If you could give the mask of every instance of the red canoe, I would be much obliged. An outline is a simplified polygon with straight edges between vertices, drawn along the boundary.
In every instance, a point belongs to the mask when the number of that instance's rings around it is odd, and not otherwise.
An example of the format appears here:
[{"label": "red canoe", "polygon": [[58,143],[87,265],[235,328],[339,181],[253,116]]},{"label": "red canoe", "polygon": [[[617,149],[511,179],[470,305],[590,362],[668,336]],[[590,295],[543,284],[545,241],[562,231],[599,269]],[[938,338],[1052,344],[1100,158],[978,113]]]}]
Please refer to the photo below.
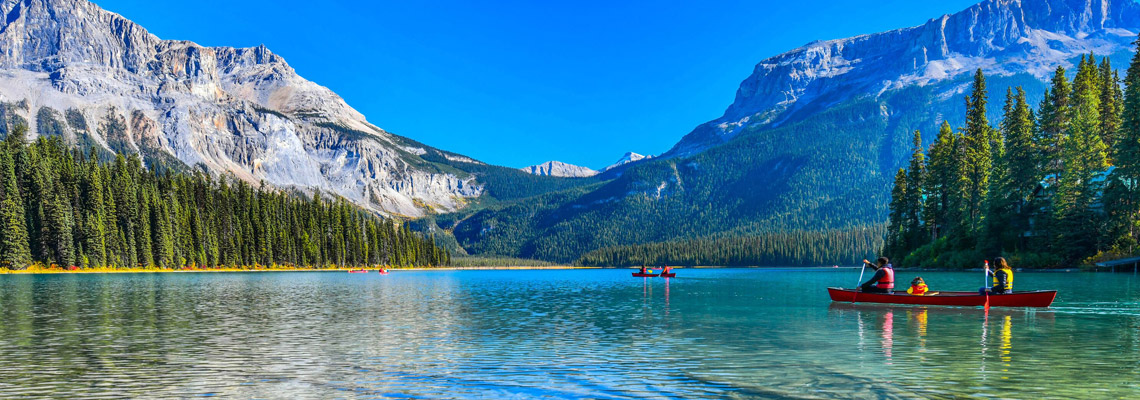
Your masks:
[{"label": "red canoe", "polygon": [[657,274],[643,273],[636,272],[632,273],[633,278],[634,277],[657,277],[661,274]]},{"label": "red canoe", "polygon": [[676,275],[676,273],[661,273],[660,276],[665,278],[669,278],[677,276]]},{"label": "red canoe", "polygon": [[847,302],[924,305],[965,306],[984,306],[988,296],[989,306],[994,307],[1049,307],[1054,300],[1057,292],[1053,290],[1045,290],[1018,292],[1002,294],[981,295],[977,292],[950,292],[940,291],[937,295],[923,296],[908,295],[905,291],[896,291],[892,294],[857,292],[851,289],[833,288],[827,288],[831,299],[836,302]]}]

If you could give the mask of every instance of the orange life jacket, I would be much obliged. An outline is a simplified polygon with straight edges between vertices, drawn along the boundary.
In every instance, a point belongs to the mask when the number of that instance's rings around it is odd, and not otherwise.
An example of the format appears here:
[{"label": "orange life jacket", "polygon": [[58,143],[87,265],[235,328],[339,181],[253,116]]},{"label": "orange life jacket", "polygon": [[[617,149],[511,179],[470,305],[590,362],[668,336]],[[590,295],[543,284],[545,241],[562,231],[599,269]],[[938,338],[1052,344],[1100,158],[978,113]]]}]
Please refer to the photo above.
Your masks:
[{"label": "orange life jacket", "polygon": [[885,273],[884,277],[877,282],[877,287],[881,289],[894,289],[894,273],[893,268],[883,267]]},{"label": "orange life jacket", "polygon": [[921,295],[925,294],[928,290],[927,285],[923,284],[916,285],[912,285],[908,291],[909,294],[917,295]]}]

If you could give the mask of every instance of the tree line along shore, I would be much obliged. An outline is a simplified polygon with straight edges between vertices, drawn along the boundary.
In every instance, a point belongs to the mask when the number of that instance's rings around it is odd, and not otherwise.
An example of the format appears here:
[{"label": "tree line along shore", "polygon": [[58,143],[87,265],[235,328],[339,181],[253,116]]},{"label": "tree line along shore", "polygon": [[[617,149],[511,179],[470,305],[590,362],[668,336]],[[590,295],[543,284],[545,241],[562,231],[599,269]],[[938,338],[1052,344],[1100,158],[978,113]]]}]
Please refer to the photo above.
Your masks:
[{"label": "tree line along shore", "polygon": [[43,135],[28,144],[26,121],[15,120],[2,122],[4,138],[0,145],[0,269],[17,270],[224,270],[347,268],[390,266],[405,267],[444,266],[450,264],[450,253],[436,245],[433,237],[417,234],[399,221],[377,217],[341,199],[329,200],[314,192],[313,196],[252,186],[243,181],[224,177],[215,179],[198,171],[157,166],[144,167],[137,156],[116,155],[93,148],[86,154],[58,135]]},{"label": "tree line along shore", "polygon": [[1106,56],[1098,62],[1095,55],[1082,56],[1071,81],[1063,67],[1058,67],[1036,111],[1027,103],[1025,91],[1020,87],[1006,91],[1001,120],[994,126],[986,119],[989,96],[983,71],[978,69],[965,101],[966,125],[955,130],[945,121],[930,148],[922,149],[920,132],[915,132],[913,154],[907,168],[898,170],[891,195],[889,222],[883,253],[902,266],[934,268],[975,268],[985,259],[1003,256],[1018,268],[1053,268],[1077,266],[1135,255],[1140,234],[1140,52],[1131,61],[1122,81]]}]

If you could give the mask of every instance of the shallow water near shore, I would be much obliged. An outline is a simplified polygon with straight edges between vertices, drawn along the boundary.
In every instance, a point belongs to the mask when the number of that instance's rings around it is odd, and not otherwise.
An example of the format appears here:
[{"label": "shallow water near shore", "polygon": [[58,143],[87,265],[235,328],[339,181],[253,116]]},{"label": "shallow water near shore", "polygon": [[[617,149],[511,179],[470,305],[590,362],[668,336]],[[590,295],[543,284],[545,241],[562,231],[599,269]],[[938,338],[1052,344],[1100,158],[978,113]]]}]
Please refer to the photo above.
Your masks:
[{"label": "shallow water near shore", "polygon": [[[1017,273],[1016,289],[1059,289],[1058,299],[1050,309],[993,309],[832,304],[825,287],[854,285],[858,269],[678,269],[678,278],[633,278],[624,270],[393,271],[390,275],[307,272],[200,274],[0,275],[0,397],[87,398],[227,396],[241,398],[535,398],[916,398],[1002,397],[1025,398],[1140,398],[1140,278],[1130,273]],[[933,290],[973,290],[983,284],[981,272],[898,272],[900,282],[921,274]]]}]

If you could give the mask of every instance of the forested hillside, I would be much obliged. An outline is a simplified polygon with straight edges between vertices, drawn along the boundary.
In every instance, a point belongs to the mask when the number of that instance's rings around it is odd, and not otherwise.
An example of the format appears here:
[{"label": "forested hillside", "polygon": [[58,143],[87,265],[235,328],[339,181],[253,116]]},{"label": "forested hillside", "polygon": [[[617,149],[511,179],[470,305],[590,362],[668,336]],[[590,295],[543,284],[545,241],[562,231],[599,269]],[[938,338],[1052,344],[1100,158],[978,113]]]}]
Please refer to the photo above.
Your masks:
[{"label": "forested hillside", "polygon": [[69,147],[59,135],[42,136],[31,144],[26,144],[26,127],[19,123],[9,126],[5,120],[5,137],[0,146],[0,261],[7,268],[22,269],[32,263],[87,268],[125,268],[244,267],[282,265],[312,267],[384,265],[411,266],[447,265],[451,256],[429,239],[414,233],[401,223],[376,217],[343,200],[329,201],[316,194],[310,198],[265,188],[255,188],[239,180],[213,179],[200,173],[157,172],[143,168],[139,158],[119,155],[102,164],[94,148],[87,154]]},{"label": "forested hillside", "polygon": [[[729,142],[692,156],[656,159],[633,165],[612,180],[492,206],[485,210],[438,217],[440,228],[451,229],[459,243],[469,253],[533,258],[570,262],[593,250],[651,243],[682,243],[691,240],[753,236],[793,231],[833,236],[854,228],[879,229],[885,223],[892,173],[908,157],[913,129],[936,129],[943,116],[960,121],[960,103],[941,100],[939,93],[944,87],[915,87],[850,101],[783,127],[750,126]],[[843,253],[814,260],[818,264],[840,263],[879,249],[878,241],[865,247],[844,249]],[[1038,81],[1027,74],[999,78],[1002,85],[1031,84]],[[966,79],[946,86],[968,83]]]},{"label": "forested hillside", "polygon": [[820,265],[822,260],[828,260],[835,264],[858,264],[862,259],[875,258],[872,250],[881,244],[885,230],[881,224],[871,228],[856,228],[847,230],[813,231],[793,231],[746,236],[732,236],[671,242],[609,247],[589,252],[576,262],[583,265],[600,266],[676,265],[689,266],[809,266]]},{"label": "forested hillside", "polygon": [[917,131],[910,166],[897,172],[890,206],[890,222],[885,252],[909,266],[940,267],[976,267],[982,259],[1005,255],[1018,267],[1056,267],[1136,254],[1140,226],[1140,52],[1132,60],[1122,83],[1108,58],[1099,60],[1092,54],[1081,58],[1071,81],[1060,66],[1035,113],[1022,88],[1005,92],[1002,119],[994,125],[986,118],[990,96],[982,69],[977,71],[966,104],[966,124],[956,130],[944,123],[934,144],[924,151]]}]

